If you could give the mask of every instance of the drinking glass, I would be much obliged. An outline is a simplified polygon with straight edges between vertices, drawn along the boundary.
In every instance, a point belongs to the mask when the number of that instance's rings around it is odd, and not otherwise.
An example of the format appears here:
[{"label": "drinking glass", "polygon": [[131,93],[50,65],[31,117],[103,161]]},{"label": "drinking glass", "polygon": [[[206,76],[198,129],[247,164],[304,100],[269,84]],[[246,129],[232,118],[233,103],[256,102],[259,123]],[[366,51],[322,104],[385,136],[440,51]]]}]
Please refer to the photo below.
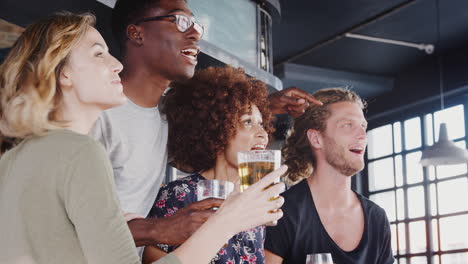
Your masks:
[{"label": "drinking glass", "polygon": [[281,150],[254,150],[250,151],[238,152],[238,167],[240,179],[240,188],[241,192],[246,190],[250,186],[257,182],[263,177],[274,170],[280,168],[281,156]]},{"label": "drinking glass", "polygon": [[[234,189],[234,183],[226,180],[209,179],[205,180],[197,182],[197,201],[203,200],[207,198],[213,198],[226,199],[229,195]],[[227,247],[229,240],[224,244],[223,248]],[[219,207],[213,207],[212,210],[217,210]]]},{"label": "drinking glass", "polygon": [[197,200],[200,201],[209,198],[214,197],[212,198],[226,199],[229,194],[234,190],[234,183],[224,180],[210,179],[208,180],[202,180],[197,183]]},{"label": "drinking glass", "polygon": [[[237,159],[238,157],[238,168],[240,179],[240,191],[242,192],[246,190],[250,186],[257,182],[266,175],[271,172],[279,168],[281,163],[281,150],[254,150],[250,151],[238,152]],[[278,221],[274,221],[272,222],[266,224],[272,226],[276,225]],[[276,199],[278,197],[272,197],[272,199]]]},{"label": "drinking glass", "polygon": [[308,254],[306,260],[306,264],[333,264],[331,253],[320,253],[316,254]]}]

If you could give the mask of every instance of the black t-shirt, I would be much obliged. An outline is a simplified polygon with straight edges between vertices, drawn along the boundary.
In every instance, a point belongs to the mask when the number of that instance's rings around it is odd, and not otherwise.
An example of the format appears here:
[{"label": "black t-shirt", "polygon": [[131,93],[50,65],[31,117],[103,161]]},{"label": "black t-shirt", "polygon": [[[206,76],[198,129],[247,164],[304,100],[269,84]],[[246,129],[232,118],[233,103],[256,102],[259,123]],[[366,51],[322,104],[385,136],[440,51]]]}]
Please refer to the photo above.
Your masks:
[{"label": "black t-shirt", "polygon": [[284,212],[283,218],[278,221],[278,225],[274,227],[268,227],[266,233],[265,249],[266,249],[283,258],[283,263],[298,264],[305,263],[307,254],[320,253],[331,253],[334,264],[389,264],[394,262],[391,246],[391,236],[389,223],[384,210],[373,202],[356,193],[361,203],[364,212],[365,220],[365,225],[363,235],[359,244],[354,250],[348,252],[341,249],[331,238],[326,231],[321,222],[315,206],[312,197],[307,181],[303,180],[282,194],[285,199],[285,203],[282,208]]}]

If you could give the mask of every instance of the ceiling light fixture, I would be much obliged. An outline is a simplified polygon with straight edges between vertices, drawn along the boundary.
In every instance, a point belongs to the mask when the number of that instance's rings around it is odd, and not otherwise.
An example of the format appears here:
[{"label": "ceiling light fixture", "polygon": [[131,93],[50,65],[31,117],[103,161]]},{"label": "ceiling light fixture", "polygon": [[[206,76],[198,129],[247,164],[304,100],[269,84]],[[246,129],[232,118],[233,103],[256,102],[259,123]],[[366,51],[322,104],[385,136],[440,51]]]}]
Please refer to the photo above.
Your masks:
[{"label": "ceiling light fixture", "polygon": [[[439,131],[439,140],[433,145],[423,150],[420,162],[421,166],[428,166],[451,165],[468,163],[468,152],[466,149],[458,147],[448,138],[447,128],[445,123],[441,123]],[[443,69],[440,44],[440,29],[439,6],[439,1],[436,0],[436,9],[437,43],[438,47],[437,57],[439,76],[440,99],[441,103],[441,110],[444,110],[444,97],[443,74]]]}]

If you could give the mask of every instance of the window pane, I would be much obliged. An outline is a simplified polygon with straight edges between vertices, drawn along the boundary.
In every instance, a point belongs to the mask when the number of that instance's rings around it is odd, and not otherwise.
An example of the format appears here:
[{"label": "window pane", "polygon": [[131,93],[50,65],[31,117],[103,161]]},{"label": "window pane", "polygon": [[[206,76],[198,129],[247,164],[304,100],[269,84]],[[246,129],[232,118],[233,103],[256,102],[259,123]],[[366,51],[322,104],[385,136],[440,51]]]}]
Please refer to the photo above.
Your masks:
[{"label": "window pane", "polygon": [[410,237],[410,243],[411,253],[416,253],[425,252],[426,250],[426,241],[425,222],[423,221],[416,221],[418,222],[413,222],[409,223]]},{"label": "window pane", "polygon": [[407,253],[406,246],[406,228],[405,224],[398,224],[397,229],[398,229],[399,253],[400,254],[405,254]]},{"label": "window pane", "polygon": [[392,145],[392,125],[386,125],[372,130],[368,132],[368,138],[369,144],[368,155],[369,159],[372,159],[392,154],[393,150]]},{"label": "window pane", "polygon": [[[257,8],[255,3],[251,1],[212,0],[206,0],[204,1],[187,1],[191,11],[195,14],[197,19],[205,28],[203,39],[234,55],[245,60],[253,65],[257,65],[257,30],[255,26],[251,26],[257,24]],[[237,15],[242,13],[242,16]]]},{"label": "window pane", "polygon": [[420,119],[421,118],[417,117],[405,121],[404,123],[405,145],[405,149],[408,150],[416,148],[421,146],[421,128]]},{"label": "window pane", "polygon": [[369,163],[369,187],[370,191],[380,190],[382,189],[394,187],[394,177],[393,158],[388,158]]},{"label": "window pane", "polygon": [[419,163],[421,157],[421,153],[420,151],[412,153],[406,155],[406,171],[407,183],[410,184],[415,183],[422,182],[423,178],[423,174],[422,167]]},{"label": "window pane", "polygon": [[370,194],[370,199],[380,206],[385,210],[390,222],[395,221],[396,217],[395,202],[395,192],[393,191],[389,191],[391,192],[387,192],[371,195]]},{"label": "window pane", "polygon": [[413,264],[427,264],[427,257],[423,256],[418,256],[420,257],[414,257],[410,258],[410,263]]},{"label": "window pane", "polygon": [[457,212],[464,211],[468,211],[468,178],[462,178],[438,183],[438,191],[439,213],[444,214]]},{"label": "window pane", "polygon": [[460,216],[448,217],[440,219],[440,228],[441,246],[441,250],[451,250],[455,249],[468,248],[468,227],[467,229],[468,221],[468,215],[462,215]]},{"label": "window pane", "polygon": [[[450,165],[438,166],[436,167],[437,177],[439,179],[447,178],[448,177],[460,175],[468,173],[467,172],[467,165],[465,164],[458,164],[456,165]],[[463,140],[455,143],[458,147],[465,148],[466,148],[466,142]]]},{"label": "window pane", "polygon": [[397,255],[397,245],[396,226],[395,224],[391,224],[390,226],[391,234],[391,240],[393,255]]},{"label": "window pane", "polygon": [[439,250],[438,237],[438,232],[437,219],[433,219],[431,222],[432,230],[432,241],[434,250],[437,251]]},{"label": "window pane", "polygon": [[418,187],[413,187],[408,189],[408,209],[409,217],[411,218],[415,218],[420,217],[425,215],[425,207],[424,194],[424,190],[422,186],[416,186]]},{"label": "window pane", "polygon": [[443,264],[467,264],[468,262],[468,253],[457,253],[455,254],[445,254],[441,256]]},{"label": "window pane", "polygon": [[395,168],[396,186],[398,187],[403,185],[403,172],[402,159],[401,155],[397,155],[395,158]]},{"label": "window pane", "polygon": [[397,189],[396,193],[397,203],[397,216],[398,220],[402,220],[405,219],[405,214],[404,216],[405,209],[404,205],[405,205],[404,197],[404,193],[403,189]]},{"label": "window pane", "polygon": [[433,255],[433,263],[436,264],[440,264],[440,256],[435,255],[434,257]]},{"label": "window pane", "polygon": [[451,107],[434,113],[434,119],[435,133],[436,141],[438,141],[439,132],[440,124],[443,122],[447,124],[447,127],[449,139],[455,139],[460,138],[465,136],[465,126],[464,113],[464,109],[463,105],[456,105],[458,106]]},{"label": "window pane", "polygon": [[430,190],[431,214],[433,216],[437,215],[438,210],[437,203],[437,194],[436,185],[434,184],[430,184]]},{"label": "window pane", "polygon": [[401,152],[402,148],[401,133],[401,123],[399,122],[397,122],[393,124],[393,131],[394,139],[393,137],[394,143],[394,152],[397,153]]},{"label": "window pane", "polygon": [[408,263],[406,258],[400,258],[399,260],[399,264],[407,264]]},{"label": "window pane", "polygon": [[437,178],[440,179],[448,178],[448,177],[461,175],[467,173],[467,165],[465,164],[458,164],[456,165],[445,165],[437,166],[436,168],[437,174]]},{"label": "window pane", "polygon": [[426,137],[425,135],[426,145],[429,146],[433,145],[434,141],[433,130],[433,125],[432,114],[427,114],[425,117],[425,129]]}]

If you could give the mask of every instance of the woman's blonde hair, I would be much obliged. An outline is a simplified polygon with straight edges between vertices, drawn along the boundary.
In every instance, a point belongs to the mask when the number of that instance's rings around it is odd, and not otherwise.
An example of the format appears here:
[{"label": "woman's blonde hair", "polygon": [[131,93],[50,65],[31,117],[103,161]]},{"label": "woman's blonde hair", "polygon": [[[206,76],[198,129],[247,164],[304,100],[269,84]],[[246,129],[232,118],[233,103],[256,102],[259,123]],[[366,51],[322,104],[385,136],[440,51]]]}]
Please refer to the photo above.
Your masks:
[{"label": "woman's blonde hair", "polygon": [[74,46],[85,33],[89,26],[95,26],[95,17],[90,14],[75,14],[67,12],[60,12],[32,24],[23,32],[14,45],[0,68],[0,131],[3,142],[6,138],[21,139],[33,135],[40,135],[49,130],[65,127],[66,123],[58,119],[57,112],[62,102],[62,95],[59,85],[59,77],[70,53]]},{"label": "woman's blonde hair", "polygon": [[308,129],[313,129],[322,132],[326,131],[326,122],[331,114],[328,107],[331,104],[341,102],[350,102],[357,103],[363,110],[367,104],[356,93],[344,88],[330,88],[319,90],[312,95],[322,102],[324,106],[312,105],[299,117],[294,120],[293,128],[282,150],[284,162],[288,167],[287,176],[291,182],[295,182],[307,177],[311,174],[316,163],[316,159],[309,144],[307,133]]}]

